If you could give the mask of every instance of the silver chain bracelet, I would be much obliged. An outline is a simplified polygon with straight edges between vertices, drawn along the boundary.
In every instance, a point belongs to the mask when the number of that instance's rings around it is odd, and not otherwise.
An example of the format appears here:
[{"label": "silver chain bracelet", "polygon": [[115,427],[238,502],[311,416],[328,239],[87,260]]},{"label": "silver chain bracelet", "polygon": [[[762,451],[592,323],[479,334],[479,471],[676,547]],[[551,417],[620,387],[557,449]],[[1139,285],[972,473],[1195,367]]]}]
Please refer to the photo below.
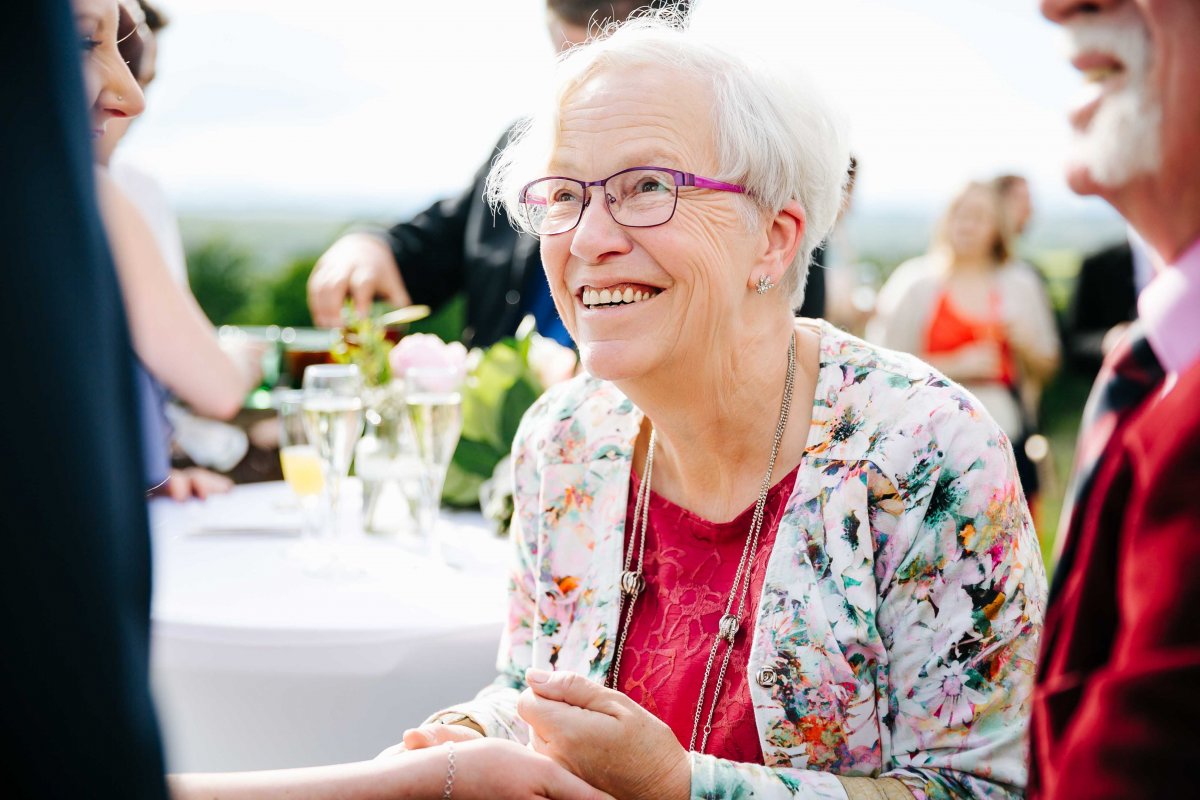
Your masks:
[{"label": "silver chain bracelet", "polygon": [[446,779],[442,795],[442,800],[451,800],[456,767],[454,747],[454,742],[447,742],[448,759]]}]

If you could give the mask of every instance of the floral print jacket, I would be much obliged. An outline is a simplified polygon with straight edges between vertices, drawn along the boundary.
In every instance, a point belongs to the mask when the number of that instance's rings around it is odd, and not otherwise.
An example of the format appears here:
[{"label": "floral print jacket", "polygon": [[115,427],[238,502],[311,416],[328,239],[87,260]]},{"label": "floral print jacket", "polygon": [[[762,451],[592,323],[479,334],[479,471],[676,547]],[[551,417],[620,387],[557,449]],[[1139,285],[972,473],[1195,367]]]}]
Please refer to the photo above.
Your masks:
[{"label": "floral print jacket", "polygon": [[[878,349],[821,322],[821,364],[806,452],[771,553],[756,616],[748,675],[766,767],[692,754],[692,798],[846,798],[838,776],[896,777],[918,798],[1017,798],[1024,792],[1029,701],[1044,607],[1045,575],[1037,541],[1016,474],[1010,443],[967,392],[913,357]],[[567,669],[604,682],[618,629],[619,581],[633,445],[644,415],[611,384],[584,375],[550,390],[526,415],[514,443],[516,565],[510,588],[510,616],[500,651],[498,682],[455,710],[469,713],[490,735],[526,740],[527,730],[514,711],[525,668]]]}]

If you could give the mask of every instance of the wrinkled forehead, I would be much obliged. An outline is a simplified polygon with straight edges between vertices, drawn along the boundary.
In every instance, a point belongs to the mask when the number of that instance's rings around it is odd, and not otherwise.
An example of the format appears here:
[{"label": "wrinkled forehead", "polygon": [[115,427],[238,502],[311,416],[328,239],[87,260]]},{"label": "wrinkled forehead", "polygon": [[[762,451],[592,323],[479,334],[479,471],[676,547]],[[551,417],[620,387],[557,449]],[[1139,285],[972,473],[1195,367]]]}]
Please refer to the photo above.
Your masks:
[{"label": "wrinkled forehead", "polygon": [[562,94],[558,109],[557,123],[548,166],[588,180],[599,178],[628,167],[642,165],[663,166],[702,174],[715,168],[716,155],[711,84],[702,78],[663,66],[646,64],[596,68]]}]

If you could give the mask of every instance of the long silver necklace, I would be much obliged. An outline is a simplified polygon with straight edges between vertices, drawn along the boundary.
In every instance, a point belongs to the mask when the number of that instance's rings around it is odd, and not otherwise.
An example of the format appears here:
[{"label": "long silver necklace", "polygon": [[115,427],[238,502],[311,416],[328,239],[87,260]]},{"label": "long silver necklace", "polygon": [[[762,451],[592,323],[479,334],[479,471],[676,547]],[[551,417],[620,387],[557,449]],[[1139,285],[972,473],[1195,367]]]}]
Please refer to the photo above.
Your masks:
[{"label": "long silver necklace", "polygon": [[[783,396],[767,469],[762,482],[745,543],[725,608],[711,646],[697,703],[689,750],[696,750],[696,741],[700,738],[699,753],[705,751],[712,728],[712,722],[749,592],[751,565],[756,552],[773,473],[789,414],[793,394],[796,366],[796,345],[794,334],[789,343],[787,368]],[[606,685],[611,688],[617,688],[624,645],[629,632],[635,604],[645,586],[643,570],[653,460],[656,447],[656,430],[652,427],[645,461],[643,479],[638,488],[632,530],[637,544],[632,540],[625,554],[621,584],[621,596],[624,612],[613,663]],[[706,693],[722,640],[726,643],[706,716],[704,710]],[[637,552],[636,566],[633,562],[635,548]]]}]

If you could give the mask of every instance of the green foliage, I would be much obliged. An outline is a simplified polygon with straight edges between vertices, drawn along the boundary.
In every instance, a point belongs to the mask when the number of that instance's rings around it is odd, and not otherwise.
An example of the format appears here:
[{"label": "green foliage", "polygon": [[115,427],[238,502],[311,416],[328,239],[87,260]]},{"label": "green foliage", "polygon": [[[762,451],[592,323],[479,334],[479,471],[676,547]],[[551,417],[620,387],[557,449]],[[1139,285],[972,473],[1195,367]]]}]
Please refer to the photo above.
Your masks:
[{"label": "green foliage", "polygon": [[518,425],[525,412],[542,393],[543,387],[530,365],[528,357],[532,333],[530,329],[519,333],[517,338],[504,339],[479,354],[478,361],[468,377],[463,393],[463,429],[460,442],[449,468],[443,496],[444,502],[459,506],[473,506],[479,503],[479,488],[482,482],[492,477],[498,463],[509,454]]},{"label": "green foliage", "polygon": [[1080,251],[1072,249],[1045,249],[1037,252],[1032,261],[1045,277],[1048,295],[1056,311],[1060,314],[1065,313],[1068,306],[1083,255]]},{"label": "green foliage", "polygon": [[313,323],[307,300],[307,281],[316,261],[316,256],[297,258],[289,263],[273,278],[263,285],[260,300],[259,324],[275,324],[281,327],[311,327]]},{"label": "green foliage", "polygon": [[251,262],[250,255],[223,239],[215,238],[188,252],[187,258],[189,283],[193,294],[208,317],[215,324],[253,324],[252,320],[246,318],[245,310],[251,291],[248,275]]},{"label": "green foliage", "polygon": [[226,239],[215,237],[190,250],[187,255],[189,282],[193,293],[209,320],[215,325],[270,325],[308,327],[313,323],[307,304],[306,283],[316,257],[303,257],[295,259],[278,272],[269,276],[254,272],[252,255]]},{"label": "green foliage", "polygon": [[376,317],[358,318],[351,303],[347,302],[343,318],[347,320],[339,340],[330,351],[336,363],[351,363],[358,366],[364,381],[369,386],[385,386],[391,381],[391,371],[388,356],[394,344],[386,338],[387,330],[379,324]]},{"label": "green foliage", "polygon": [[408,333],[430,333],[436,335],[445,342],[461,341],[463,332],[466,326],[465,295],[459,294],[437,309],[427,318],[411,323],[408,329]]}]

